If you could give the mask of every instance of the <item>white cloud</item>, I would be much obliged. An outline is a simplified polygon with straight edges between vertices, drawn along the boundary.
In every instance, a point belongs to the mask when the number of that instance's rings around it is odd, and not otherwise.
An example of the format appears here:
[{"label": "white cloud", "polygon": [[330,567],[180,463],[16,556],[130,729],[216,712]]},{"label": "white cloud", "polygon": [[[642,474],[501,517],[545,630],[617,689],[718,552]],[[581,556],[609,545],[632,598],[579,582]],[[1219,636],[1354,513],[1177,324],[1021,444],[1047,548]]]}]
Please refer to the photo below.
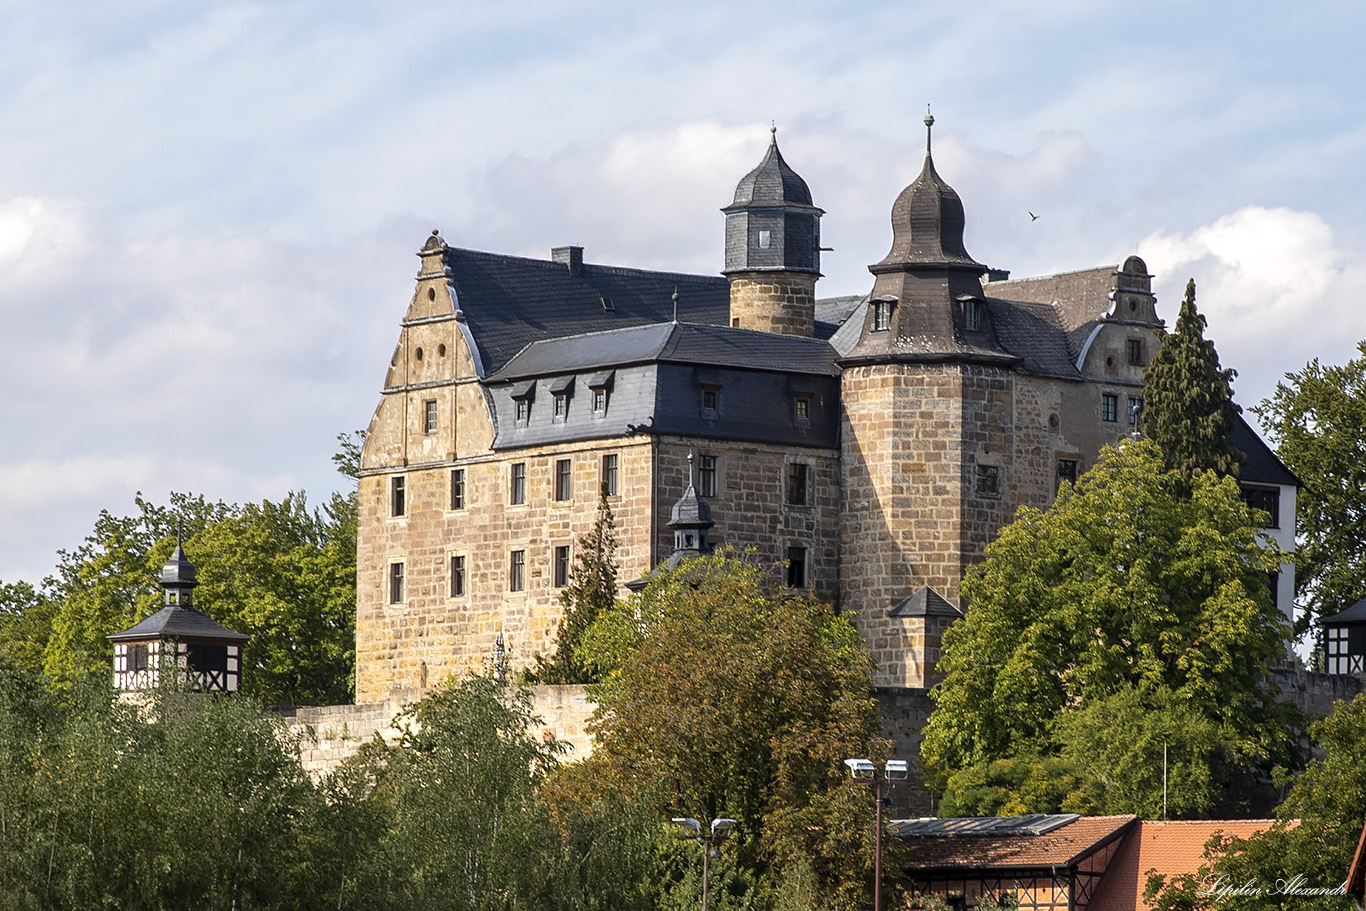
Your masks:
[{"label": "white cloud", "polygon": [[1245,409],[1270,395],[1276,383],[1287,371],[1297,371],[1315,356],[1327,363],[1342,363],[1354,356],[1357,342],[1366,336],[1366,313],[1359,304],[1366,291],[1366,254],[1337,246],[1333,229],[1317,213],[1250,205],[1187,233],[1153,233],[1139,245],[1139,253],[1155,274],[1160,313],[1173,325],[1188,277],[1196,279],[1197,306],[1208,322],[1207,336],[1215,342],[1223,365],[1239,370],[1234,392]]}]

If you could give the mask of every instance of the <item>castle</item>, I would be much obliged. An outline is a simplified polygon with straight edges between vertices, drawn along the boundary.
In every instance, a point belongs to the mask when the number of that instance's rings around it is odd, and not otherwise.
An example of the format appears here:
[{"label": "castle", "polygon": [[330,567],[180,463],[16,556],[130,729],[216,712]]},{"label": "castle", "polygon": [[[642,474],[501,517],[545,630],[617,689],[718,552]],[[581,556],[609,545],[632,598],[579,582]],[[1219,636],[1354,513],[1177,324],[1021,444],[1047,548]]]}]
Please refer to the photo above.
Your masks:
[{"label": "castle", "polygon": [[[690,483],[709,511],[710,543],[749,547],[786,584],[827,594],[855,618],[876,661],[876,682],[883,693],[922,694],[933,683],[942,632],[959,615],[959,581],[1021,504],[1047,507],[1058,487],[1093,465],[1101,448],[1134,431],[1142,402],[1143,370],[1158,343],[1159,320],[1146,264],[1135,255],[1115,266],[1016,281],[975,261],[963,246],[964,207],[935,168],[928,141],[923,172],[893,203],[891,251],[871,268],[873,286],[867,295],[819,300],[821,210],[774,140],[725,208],[725,264],[720,277],[676,274],[585,263],[582,247],[557,247],[546,261],[453,248],[435,230],[419,252],[421,266],[364,446],[360,479],[356,700],[368,704],[417,693],[447,676],[479,671],[500,651],[515,670],[553,648],[574,546],[594,520],[600,490],[605,490],[617,524],[621,580],[641,578],[676,549],[670,514]],[[1250,500],[1273,515],[1272,537],[1292,548],[1295,480],[1245,423],[1234,440],[1250,457],[1240,479]],[[1294,577],[1287,570],[1273,587],[1288,614]]]}]

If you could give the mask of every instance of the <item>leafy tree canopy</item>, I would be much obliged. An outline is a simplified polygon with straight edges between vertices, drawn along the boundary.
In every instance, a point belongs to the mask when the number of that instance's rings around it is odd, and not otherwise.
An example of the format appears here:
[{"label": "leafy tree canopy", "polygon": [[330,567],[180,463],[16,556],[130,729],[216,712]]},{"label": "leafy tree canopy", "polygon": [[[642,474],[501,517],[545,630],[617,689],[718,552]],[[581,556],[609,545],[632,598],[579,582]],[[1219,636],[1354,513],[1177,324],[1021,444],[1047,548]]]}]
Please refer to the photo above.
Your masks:
[{"label": "leafy tree canopy", "polygon": [[1237,372],[1221,367],[1212,341],[1204,339],[1205,317],[1197,312],[1195,304],[1195,282],[1189,280],[1173,334],[1162,332],[1161,345],[1146,369],[1141,429],[1145,437],[1155,442],[1163,455],[1165,467],[1188,477],[1201,470],[1212,470],[1222,475],[1235,474],[1246,458],[1227,439],[1241,410],[1232,400],[1231,382]]},{"label": "leafy tree canopy", "polygon": [[1307,608],[1305,622],[1341,611],[1366,595],[1366,512],[1363,508],[1362,491],[1366,489],[1366,459],[1362,458],[1361,445],[1366,436],[1366,343],[1361,344],[1358,357],[1341,366],[1322,366],[1317,359],[1279,383],[1273,396],[1255,408],[1282,460],[1304,483],[1296,499],[1297,549],[1295,556],[1297,600]]},{"label": "leafy tree canopy", "polygon": [[[1041,812],[1066,806],[1110,812],[1150,812],[1159,782],[1139,771],[1161,765],[1159,733],[1170,732],[1169,752],[1191,767],[1175,809],[1195,815],[1207,810],[1221,791],[1195,773],[1201,763],[1230,761],[1237,768],[1291,760],[1290,708],[1271,699],[1260,674],[1284,653],[1285,622],[1271,601],[1266,580],[1282,557],[1263,540],[1234,480],[1205,472],[1188,477],[1163,469],[1157,446],[1144,440],[1104,451],[1098,464],[1044,512],[1025,507],[987,550],[987,561],[963,580],[962,593],[971,608],[944,636],[943,685],[931,693],[937,705],[927,726],[921,755],[928,779],[957,811]],[[1095,744],[1113,736],[1115,748],[1096,757]]]}]

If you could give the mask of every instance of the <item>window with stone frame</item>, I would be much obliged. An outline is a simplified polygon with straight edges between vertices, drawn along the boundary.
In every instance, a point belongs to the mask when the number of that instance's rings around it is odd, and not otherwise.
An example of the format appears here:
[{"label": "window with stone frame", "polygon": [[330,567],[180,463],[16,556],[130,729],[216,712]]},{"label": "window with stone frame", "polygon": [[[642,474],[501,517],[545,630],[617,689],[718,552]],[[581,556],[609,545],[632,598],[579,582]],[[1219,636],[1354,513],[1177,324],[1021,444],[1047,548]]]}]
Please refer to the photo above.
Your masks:
[{"label": "window with stone frame", "polygon": [[1113,393],[1103,393],[1101,397],[1101,417],[1104,422],[1117,422],[1118,418],[1118,395]]},{"label": "window with stone frame", "polygon": [[703,497],[716,497],[718,461],[715,455],[702,454],[698,456],[698,480],[697,493]]},{"label": "window with stone frame", "polygon": [[807,587],[807,548],[799,545],[788,546],[787,557],[787,587],[803,589]]},{"label": "window with stone frame", "polygon": [[424,434],[429,435],[436,433],[438,422],[438,404],[436,400],[432,399],[424,401]]},{"label": "window with stone frame", "polygon": [[601,474],[601,489],[606,496],[613,497],[618,495],[618,471],[619,459],[618,454],[606,454],[602,457]]},{"label": "window with stone frame", "polygon": [[553,400],[553,417],[562,421],[567,417],[568,394],[562,392],[554,395]]},{"label": "window with stone frame", "polygon": [[806,463],[796,462],[790,462],[787,469],[787,504],[795,506],[806,506],[809,502],[809,467]]},{"label": "window with stone frame", "polygon": [[1057,481],[1059,485],[1065,481],[1074,486],[1077,481],[1079,466],[1078,460],[1074,459],[1059,459],[1057,463]]},{"label": "window with stone frame", "polygon": [[554,500],[559,501],[569,501],[572,496],[572,461],[568,459],[560,459],[555,461],[554,476]]},{"label": "window with stone frame", "polygon": [[1128,339],[1126,346],[1128,363],[1131,365],[1142,366],[1146,365],[1146,355],[1145,344],[1142,339]]},{"label": "window with stone frame", "polygon": [[466,503],[466,469],[452,469],[450,476],[450,509],[455,510],[465,509]]},{"label": "window with stone frame", "polygon": [[521,462],[510,465],[510,478],[509,501],[510,505],[521,505],[525,503],[526,487],[526,463]]},{"label": "window with stone frame", "polygon": [[570,547],[566,545],[559,545],[554,547],[552,565],[552,583],[554,588],[564,588],[568,584],[570,568]]},{"label": "window with stone frame", "polygon": [[406,478],[402,476],[391,477],[391,517],[403,517],[406,513]]},{"label": "window with stone frame", "polygon": [[511,551],[509,565],[509,591],[516,592],[525,590],[525,550],[518,550]]},{"label": "window with stone frame", "polygon": [[975,492],[979,497],[994,498],[1000,497],[1000,467],[992,465],[977,465],[975,477]]},{"label": "window with stone frame", "polygon": [[463,597],[466,593],[466,555],[453,555],[450,559],[450,597]]},{"label": "window with stone frame", "polygon": [[390,564],[389,577],[389,603],[394,604],[404,602],[404,562],[394,562]]}]

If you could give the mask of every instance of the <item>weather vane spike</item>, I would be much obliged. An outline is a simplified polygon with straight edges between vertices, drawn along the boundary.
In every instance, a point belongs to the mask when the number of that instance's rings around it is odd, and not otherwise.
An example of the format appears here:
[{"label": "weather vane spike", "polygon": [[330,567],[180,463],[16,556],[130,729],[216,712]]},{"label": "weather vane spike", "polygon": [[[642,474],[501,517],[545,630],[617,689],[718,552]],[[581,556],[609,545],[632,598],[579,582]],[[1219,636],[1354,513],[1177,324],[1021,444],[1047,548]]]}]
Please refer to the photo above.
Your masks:
[{"label": "weather vane spike", "polygon": [[934,117],[930,112],[930,106],[927,102],[927,113],[924,120],[927,130],[927,155],[929,155],[931,150],[931,137],[932,127],[935,121]]},{"label": "weather vane spike", "polygon": [[678,321],[678,306],[679,296],[676,285],[672,294],[673,314],[673,321],[676,325]]}]

